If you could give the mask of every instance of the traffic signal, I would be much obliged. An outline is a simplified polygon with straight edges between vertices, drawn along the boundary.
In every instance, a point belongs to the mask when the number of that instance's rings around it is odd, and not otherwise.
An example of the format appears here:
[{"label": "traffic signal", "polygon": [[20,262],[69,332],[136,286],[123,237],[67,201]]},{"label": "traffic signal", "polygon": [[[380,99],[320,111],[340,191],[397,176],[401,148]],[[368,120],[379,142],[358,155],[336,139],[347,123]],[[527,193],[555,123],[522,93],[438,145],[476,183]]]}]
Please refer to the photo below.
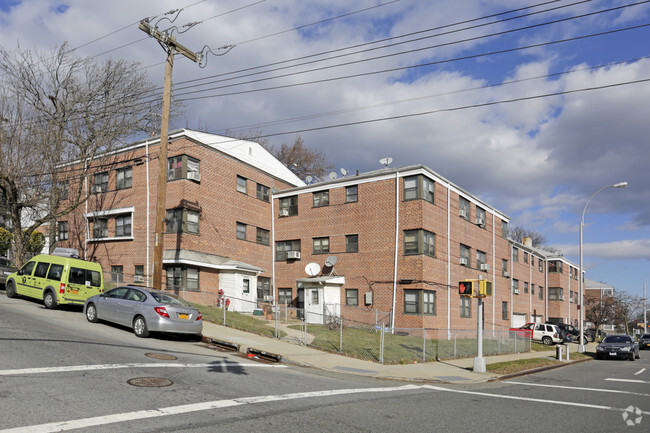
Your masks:
[{"label": "traffic signal", "polygon": [[480,280],[479,283],[479,295],[482,296],[491,296],[492,294],[492,282],[485,280]]},{"label": "traffic signal", "polygon": [[473,281],[460,281],[459,284],[459,294],[462,296],[472,296],[473,294]]}]

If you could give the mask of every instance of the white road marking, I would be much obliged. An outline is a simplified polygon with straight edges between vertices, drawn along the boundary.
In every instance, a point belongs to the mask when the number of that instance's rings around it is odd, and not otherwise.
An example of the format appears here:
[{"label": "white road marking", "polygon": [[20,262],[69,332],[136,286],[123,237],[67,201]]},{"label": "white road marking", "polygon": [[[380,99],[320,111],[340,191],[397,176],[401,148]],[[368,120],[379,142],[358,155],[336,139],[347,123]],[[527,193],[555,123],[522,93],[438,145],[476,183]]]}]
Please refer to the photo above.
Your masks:
[{"label": "white road marking", "polygon": [[286,365],[276,364],[244,363],[230,363],[222,361],[220,362],[199,364],[177,363],[137,363],[115,364],[85,365],[51,367],[16,369],[0,370],[0,376],[8,376],[34,374],[53,373],[87,371],[111,369],[146,368],[219,368],[245,367],[249,368],[253,367],[264,368],[286,368]]},{"label": "white road marking", "polygon": [[645,373],[646,368],[642,368],[641,370],[635,373],[635,375],[638,375],[643,373],[644,371]]},{"label": "white road marking", "polygon": [[511,381],[503,381],[506,383],[518,385],[535,386],[539,387],[558,388],[563,389],[584,391],[597,392],[616,393],[650,397],[650,394],[648,394],[633,392],[620,390],[606,389],[591,388],[581,387],[576,387],[556,385],[542,384],[531,383]]},{"label": "white road marking", "polygon": [[650,381],[639,380],[631,379],[623,379],[611,378],[607,378],[604,380],[609,381],[625,382],[632,383],[650,383]]},{"label": "white road marking", "polygon": [[222,400],[168,407],[150,410],[137,411],[119,414],[108,415],[75,420],[58,422],[0,430],[0,433],[45,433],[84,428],[121,422],[165,416],[230,407],[242,405],[297,399],[323,397],[352,394],[367,393],[393,392],[422,389],[416,385],[406,385],[397,387],[383,388],[342,389],[337,390],[310,392],[305,392],[289,394],[260,396],[226,400]]},{"label": "white road marking", "polygon": [[[453,389],[447,389],[442,387],[429,385],[423,385],[422,388],[426,388],[436,390],[464,394],[484,396],[489,397],[506,399],[522,401],[526,401],[559,405],[566,406],[572,406],[589,408],[621,412],[625,412],[627,410],[623,408],[617,408],[610,406],[595,405],[583,403],[570,402],[566,401],[550,400],[536,398],[532,398],[516,396],[510,396],[493,394],[481,392],[457,390]],[[650,411],[641,411],[641,414],[650,415]]]}]

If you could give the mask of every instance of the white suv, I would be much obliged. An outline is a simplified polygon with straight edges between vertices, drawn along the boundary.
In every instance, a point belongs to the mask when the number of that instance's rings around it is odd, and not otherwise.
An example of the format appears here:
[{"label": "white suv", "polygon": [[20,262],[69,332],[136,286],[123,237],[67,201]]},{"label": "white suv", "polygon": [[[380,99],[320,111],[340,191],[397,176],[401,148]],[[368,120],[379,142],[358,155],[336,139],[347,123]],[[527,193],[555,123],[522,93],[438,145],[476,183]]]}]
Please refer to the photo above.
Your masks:
[{"label": "white suv", "polygon": [[510,328],[510,332],[515,332],[519,337],[530,338],[535,341],[539,341],[546,345],[550,345],[560,343],[562,342],[561,333],[559,329],[556,325],[552,324],[529,323],[519,328]]}]

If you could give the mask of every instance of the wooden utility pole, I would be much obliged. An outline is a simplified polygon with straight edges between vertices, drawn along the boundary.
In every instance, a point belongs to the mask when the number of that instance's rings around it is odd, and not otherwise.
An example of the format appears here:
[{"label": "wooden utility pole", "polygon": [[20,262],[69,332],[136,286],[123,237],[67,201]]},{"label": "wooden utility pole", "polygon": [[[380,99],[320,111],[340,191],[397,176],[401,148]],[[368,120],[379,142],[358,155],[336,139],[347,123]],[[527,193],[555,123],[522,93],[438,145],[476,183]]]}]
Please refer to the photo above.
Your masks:
[{"label": "wooden utility pole", "polygon": [[171,95],[172,77],[174,54],[179,53],[197,63],[201,61],[201,55],[190,50],[178,43],[173,35],[169,35],[151,26],[147,20],[142,20],[138,28],[156,39],[166,51],[167,55],[164,82],[160,144],[157,205],[156,212],[153,279],[152,286],[158,290],[162,288],[162,266],[164,246],[164,228],[166,213],[167,154]]}]

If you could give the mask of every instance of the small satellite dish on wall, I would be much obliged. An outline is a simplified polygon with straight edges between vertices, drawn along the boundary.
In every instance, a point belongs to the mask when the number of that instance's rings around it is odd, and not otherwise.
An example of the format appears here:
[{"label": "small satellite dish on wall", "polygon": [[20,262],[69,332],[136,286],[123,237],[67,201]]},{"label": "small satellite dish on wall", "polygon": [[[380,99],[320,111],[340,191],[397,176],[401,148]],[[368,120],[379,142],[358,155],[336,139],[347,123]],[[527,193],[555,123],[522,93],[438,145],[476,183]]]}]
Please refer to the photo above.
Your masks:
[{"label": "small satellite dish on wall", "polygon": [[386,168],[393,160],[393,159],[389,157],[387,157],[379,160],[379,162],[385,166]]},{"label": "small satellite dish on wall", "polygon": [[336,263],[337,261],[337,257],[335,256],[330,256],[326,259],[325,264],[325,266],[329,267],[333,267]]},{"label": "small satellite dish on wall", "polygon": [[314,276],[318,275],[321,269],[320,265],[316,263],[312,262],[308,264],[307,264],[305,268],[305,270],[306,274],[313,277]]},{"label": "small satellite dish on wall", "polygon": [[343,176],[345,176],[349,173],[348,172],[345,168],[341,168],[340,171]]},{"label": "small satellite dish on wall", "polygon": [[333,171],[334,172],[330,172],[328,176],[329,176],[329,178],[333,180],[337,178],[337,173]]},{"label": "small satellite dish on wall", "polygon": [[307,177],[306,175],[305,181],[306,179],[306,183],[311,183],[313,179],[314,178],[310,175],[308,175]]}]

